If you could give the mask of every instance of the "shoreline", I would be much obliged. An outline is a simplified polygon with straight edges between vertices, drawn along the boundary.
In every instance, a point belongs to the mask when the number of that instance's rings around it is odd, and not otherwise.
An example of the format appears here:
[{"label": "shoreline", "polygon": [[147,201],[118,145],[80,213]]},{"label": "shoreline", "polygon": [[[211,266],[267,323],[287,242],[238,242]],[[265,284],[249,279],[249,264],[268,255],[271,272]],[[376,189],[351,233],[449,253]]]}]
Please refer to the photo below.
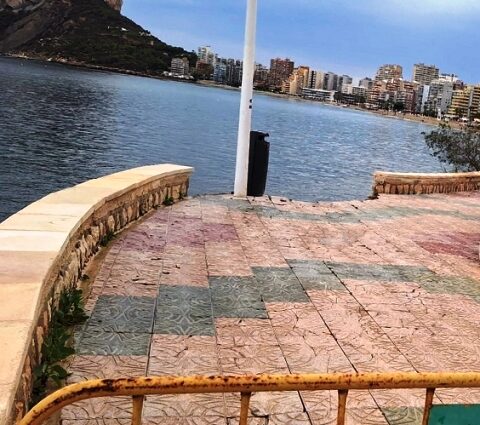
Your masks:
[{"label": "shoreline", "polygon": [[29,56],[22,54],[0,54],[0,58],[15,59],[20,59],[61,65],[93,71],[100,72],[106,72],[116,74],[131,76],[148,78],[167,81],[173,81],[192,84],[197,83],[193,80],[179,79],[162,76],[163,75],[150,74],[138,71],[115,68],[98,65],[89,64],[81,62],[64,60],[62,59],[46,58],[38,56]]},{"label": "shoreline", "polygon": [[[409,113],[398,113],[396,114],[392,112],[373,110],[357,106],[338,103],[322,102],[303,98],[299,96],[260,90],[254,90],[254,93],[271,97],[281,99],[333,107],[348,110],[368,113],[385,118],[393,119],[418,123],[431,126],[437,126],[443,122],[433,117],[421,116]],[[216,83],[209,80],[200,80],[195,82],[195,84],[213,88],[217,88],[227,90],[240,91],[240,88],[233,87]],[[448,124],[453,128],[459,129],[463,128],[462,124],[451,120]]]},{"label": "shoreline", "polygon": [[[141,77],[174,82],[193,84],[200,86],[240,92],[240,88],[219,84],[209,80],[188,80],[157,75],[136,71],[90,64],[80,62],[58,59],[29,56],[22,54],[0,54],[0,58],[21,59],[62,65],[91,70],[91,71],[106,72],[123,75]],[[260,90],[254,90],[255,94],[268,96],[280,99],[291,100],[334,107],[344,109],[369,113],[386,118],[415,122],[426,125],[437,126],[443,122],[435,118],[424,116],[420,116],[409,113],[392,113],[385,111],[379,111],[358,107],[360,106],[315,101],[304,99],[299,96],[295,96],[281,93],[277,93]],[[461,130],[464,126],[462,123],[451,120],[448,124],[453,128]]]}]

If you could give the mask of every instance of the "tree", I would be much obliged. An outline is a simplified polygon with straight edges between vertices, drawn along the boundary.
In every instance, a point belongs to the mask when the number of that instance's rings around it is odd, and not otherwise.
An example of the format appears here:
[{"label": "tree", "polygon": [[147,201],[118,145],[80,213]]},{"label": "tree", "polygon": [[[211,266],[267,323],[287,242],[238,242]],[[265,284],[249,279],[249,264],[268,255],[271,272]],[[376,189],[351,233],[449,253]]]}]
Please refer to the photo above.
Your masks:
[{"label": "tree", "polygon": [[214,70],[212,65],[200,62],[198,62],[194,71],[193,72],[193,76],[196,80],[200,79],[204,80],[208,80],[210,79],[212,75]]},{"label": "tree", "polygon": [[393,104],[393,110],[396,112],[403,111],[405,108],[405,104],[402,102],[401,102],[398,101]]},{"label": "tree", "polygon": [[449,125],[442,124],[438,129],[433,131],[429,134],[424,133],[426,143],[430,150],[432,155],[437,158],[440,162],[451,165],[455,172],[464,171],[480,171],[480,132],[473,128],[468,128],[464,130],[453,130]]}]

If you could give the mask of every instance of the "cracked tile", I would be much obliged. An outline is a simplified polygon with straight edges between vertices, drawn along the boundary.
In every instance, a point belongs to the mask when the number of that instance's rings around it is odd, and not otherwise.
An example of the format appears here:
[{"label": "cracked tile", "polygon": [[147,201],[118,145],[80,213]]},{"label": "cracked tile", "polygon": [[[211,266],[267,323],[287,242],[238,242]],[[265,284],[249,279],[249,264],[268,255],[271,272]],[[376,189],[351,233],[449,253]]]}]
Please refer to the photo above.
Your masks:
[{"label": "cracked tile", "polygon": [[[89,322],[74,332],[78,353],[71,362],[69,383],[92,378],[149,375],[228,375],[270,373],[315,373],[319,372],[477,370],[480,366],[478,318],[480,314],[480,274],[475,247],[479,233],[472,226],[480,218],[479,194],[418,196],[405,197],[383,196],[376,200],[313,204],[266,197],[240,200],[227,196],[210,196],[190,199],[159,210],[114,240],[94,284],[87,304],[92,313]],[[253,394],[250,412],[250,424],[336,424],[337,393],[333,391]],[[187,425],[238,424],[239,394],[147,397],[143,422]],[[346,424],[376,425],[420,423],[425,390],[371,391],[349,392]],[[130,418],[131,400],[109,398],[69,407],[63,420],[66,425],[125,425]],[[479,403],[479,391],[437,390],[434,403]]]},{"label": "cracked tile", "polygon": [[69,364],[68,369],[71,374],[67,379],[67,383],[70,384],[93,379],[112,379],[121,378],[140,377],[145,376],[147,368],[148,356],[86,356],[76,355],[71,363]]},{"label": "cracked tile", "polygon": [[305,290],[345,290],[345,288],[341,281],[336,277],[323,261],[293,260],[287,260],[290,266]]},{"label": "cracked tile", "polygon": [[256,281],[253,277],[240,277],[216,276],[209,278],[212,297],[213,312],[215,318],[268,318],[263,300]]}]

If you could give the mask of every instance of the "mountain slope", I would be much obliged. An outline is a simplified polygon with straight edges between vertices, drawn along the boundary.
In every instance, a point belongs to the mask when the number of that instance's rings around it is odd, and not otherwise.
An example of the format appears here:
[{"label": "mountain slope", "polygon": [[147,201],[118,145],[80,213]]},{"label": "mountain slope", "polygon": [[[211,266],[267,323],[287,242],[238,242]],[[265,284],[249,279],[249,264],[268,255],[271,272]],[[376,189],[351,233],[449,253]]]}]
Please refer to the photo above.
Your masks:
[{"label": "mountain slope", "polygon": [[172,58],[178,56],[187,56],[193,65],[197,56],[178,47],[171,46],[159,40],[135,23],[107,5],[104,0],[36,0],[37,4],[32,10],[13,11],[6,9],[0,12],[0,52],[22,54],[33,57],[66,61],[139,72],[156,75],[168,69]]}]

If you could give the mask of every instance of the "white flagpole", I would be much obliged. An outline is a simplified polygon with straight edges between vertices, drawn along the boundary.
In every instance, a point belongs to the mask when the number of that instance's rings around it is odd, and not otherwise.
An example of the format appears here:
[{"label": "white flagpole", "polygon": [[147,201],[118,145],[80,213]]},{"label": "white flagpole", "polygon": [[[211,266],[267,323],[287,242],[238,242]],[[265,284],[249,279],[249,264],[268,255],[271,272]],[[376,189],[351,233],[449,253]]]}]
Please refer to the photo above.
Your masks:
[{"label": "white flagpole", "polygon": [[247,0],[247,9],[244,52],[242,84],[238,134],[234,192],[234,196],[239,197],[245,197],[247,193],[248,170],[249,154],[249,145],[252,115],[253,87],[255,60],[256,23],[257,17],[257,0]]}]

